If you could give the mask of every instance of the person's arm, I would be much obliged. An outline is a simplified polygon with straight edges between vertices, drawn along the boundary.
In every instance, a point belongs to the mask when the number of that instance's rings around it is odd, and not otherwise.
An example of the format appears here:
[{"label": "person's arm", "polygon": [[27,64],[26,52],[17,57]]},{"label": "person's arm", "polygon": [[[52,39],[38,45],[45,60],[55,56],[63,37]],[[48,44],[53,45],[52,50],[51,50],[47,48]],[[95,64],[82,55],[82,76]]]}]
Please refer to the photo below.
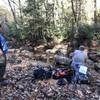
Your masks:
[{"label": "person's arm", "polygon": [[0,48],[0,56],[4,55],[3,54],[3,52]]},{"label": "person's arm", "polygon": [[4,53],[2,54],[6,54],[8,50],[8,46],[6,41],[4,37],[1,35],[0,34],[0,39],[1,51]]},{"label": "person's arm", "polygon": [[72,58],[74,56],[74,52],[70,53],[69,57]]},{"label": "person's arm", "polygon": [[88,57],[88,53],[86,51],[85,53],[85,63],[87,63]]}]

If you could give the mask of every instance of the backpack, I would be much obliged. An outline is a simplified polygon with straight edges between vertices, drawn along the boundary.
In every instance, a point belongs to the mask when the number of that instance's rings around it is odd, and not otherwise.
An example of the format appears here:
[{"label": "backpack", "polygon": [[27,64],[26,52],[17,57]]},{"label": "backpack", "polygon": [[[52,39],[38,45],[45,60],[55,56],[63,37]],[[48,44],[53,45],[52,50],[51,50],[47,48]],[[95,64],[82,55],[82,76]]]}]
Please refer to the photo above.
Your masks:
[{"label": "backpack", "polygon": [[44,80],[42,79],[47,79],[51,78],[52,74],[52,71],[50,70],[46,70],[43,68],[36,68],[38,69],[34,70],[33,75],[34,73],[34,78],[37,79]]},{"label": "backpack", "polygon": [[37,79],[41,79],[42,80],[44,76],[45,70],[43,68],[39,68],[35,70],[34,69],[33,75],[34,73],[34,78]]},{"label": "backpack", "polygon": [[73,75],[73,70],[70,68],[55,68],[57,69],[53,70],[53,76],[52,74],[54,80],[55,79],[59,79],[63,78],[68,79],[66,80],[70,83],[71,82],[71,78]]}]

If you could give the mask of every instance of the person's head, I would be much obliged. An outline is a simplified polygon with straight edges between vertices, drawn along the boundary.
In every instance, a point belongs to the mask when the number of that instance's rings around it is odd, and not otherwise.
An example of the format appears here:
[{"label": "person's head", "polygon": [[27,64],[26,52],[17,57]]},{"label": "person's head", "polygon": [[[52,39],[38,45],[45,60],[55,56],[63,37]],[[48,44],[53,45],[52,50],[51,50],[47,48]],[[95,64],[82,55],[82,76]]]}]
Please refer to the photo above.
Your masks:
[{"label": "person's head", "polygon": [[85,50],[85,46],[83,45],[82,44],[79,48],[79,50],[84,51]]}]

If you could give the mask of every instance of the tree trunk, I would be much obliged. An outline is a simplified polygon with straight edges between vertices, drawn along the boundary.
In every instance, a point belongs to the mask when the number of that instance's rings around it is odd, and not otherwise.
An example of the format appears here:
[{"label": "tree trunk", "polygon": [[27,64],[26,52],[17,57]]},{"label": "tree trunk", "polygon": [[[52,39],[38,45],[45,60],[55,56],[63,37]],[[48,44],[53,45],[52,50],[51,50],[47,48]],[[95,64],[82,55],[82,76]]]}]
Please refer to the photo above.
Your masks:
[{"label": "tree trunk", "polygon": [[82,6],[82,2],[83,1],[79,0],[79,9],[78,16],[79,14],[78,19],[80,22],[81,20],[81,16]]},{"label": "tree trunk", "polygon": [[17,22],[16,15],[12,7],[10,0],[8,0],[9,5],[14,19],[16,32],[18,33],[17,30]]},{"label": "tree trunk", "polygon": [[72,0],[71,1],[72,10],[75,22],[76,22],[76,15],[74,7],[74,1]]},{"label": "tree trunk", "polygon": [[[72,5],[72,12],[73,12],[74,22],[76,23],[74,25],[75,25],[75,29],[76,31],[74,35],[74,38],[76,38],[77,35],[78,35],[78,13],[77,12],[78,9],[77,9],[77,4],[78,4],[77,0],[76,0],[76,2],[74,3],[74,0],[71,0],[71,5]],[[75,5],[74,4],[75,4]]]},{"label": "tree trunk", "polygon": [[97,0],[94,0],[94,27],[96,32],[97,20],[97,11],[96,13],[97,9]]},{"label": "tree trunk", "polygon": [[79,37],[78,38],[79,35],[79,30],[78,32],[79,27],[79,23],[81,18],[80,19],[81,14],[80,16],[81,12],[81,2],[83,1],[79,0],[71,0],[71,6],[74,19],[75,31],[74,38],[73,36],[74,40],[73,41],[74,43],[73,44],[75,49],[78,45],[77,37],[78,39]]},{"label": "tree trunk", "polygon": [[23,20],[22,11],[21,0],[19,0],[19,6],[20,16],[21,24],[23,24]]}]

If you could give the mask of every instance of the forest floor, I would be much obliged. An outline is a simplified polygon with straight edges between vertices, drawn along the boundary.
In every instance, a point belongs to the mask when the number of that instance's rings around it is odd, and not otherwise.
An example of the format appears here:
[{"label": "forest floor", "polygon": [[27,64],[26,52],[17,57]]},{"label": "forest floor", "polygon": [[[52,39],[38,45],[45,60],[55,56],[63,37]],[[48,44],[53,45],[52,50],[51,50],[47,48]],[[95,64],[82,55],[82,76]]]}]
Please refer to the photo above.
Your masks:
[{"label": "forest floor", "polygon": [[[7,67],[5,76],[8,81],[9,81],[7,86],[1,86],[0,89],[0,100],[100,100],[100,72],[96,72],[94,69],[93,64],[92,62],[89,66],[89,72],[93,78],[94,78],[95,82],[89,85],[85,84],[77,84],[76,88],[75,85],[71,84],[67,84],[63,86],[59,86],[56,84],[57,80],[50,79],[41,81],[39,80],[35,82],[32,81],[33,76],[33,72],[36,67],[37,64],[41,64],[46,67],[50,64],[54,65],[52,64],[54,63],[47,63],[47,57],[48,57],[44,49],[43,50],[43,45],[41,45],[36,47],[36,52],[32,52],[26,47],[21,47],[20,49],[16,49],[16,51],[13,49],[9,49],[9,51],[7,55]],[[53,58],[54,54],[53,53],[59,48],[63,46],[61,45],[57,46],[53,49],[52,50],[51,58]],[[66,46],[64,45],[63,45],[64,47]],[[96,85],[95,83],[96,81]]]}]

